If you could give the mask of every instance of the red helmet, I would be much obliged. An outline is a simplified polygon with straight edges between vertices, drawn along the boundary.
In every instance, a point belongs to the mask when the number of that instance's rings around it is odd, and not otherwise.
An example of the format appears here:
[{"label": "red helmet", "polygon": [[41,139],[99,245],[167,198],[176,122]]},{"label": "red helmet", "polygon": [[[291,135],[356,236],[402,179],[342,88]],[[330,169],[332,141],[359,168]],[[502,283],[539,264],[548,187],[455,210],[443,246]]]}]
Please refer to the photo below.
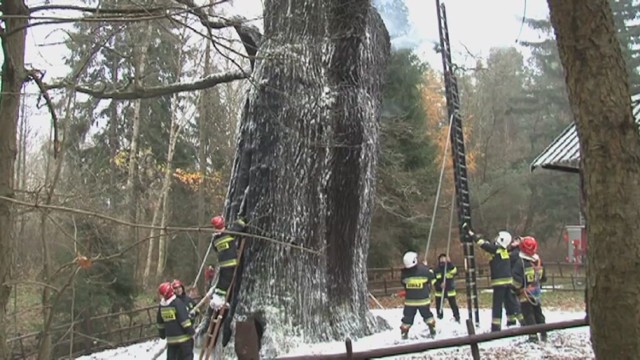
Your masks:
[{"label": "red helmet", "polygon": [[532,256],[537,252],[538,245],[536,239],[530,236],[527,236],[522,238],[520,243],[519,245],[520,249],[525,255]]},{"label": "red helmet", "polygon": [[158,292],[164,299],[168,299],[172,297],[174,293],[171,283],[167,282],[166,282],[159,284]]},{"label": "red helmet", "polygon": [[218,230],[220,230],[224,229],[225,225],[225,222],[223,217],[221,216],[213,216],[215,217],[211,218],[211,223],[214,228]]},{"label": "red helmet", "polygon": [[184,286],[183,284],[180,280],[176,279],[174,279],[171,284],[172,288],[181,287],[182,287],[184,291]]}]

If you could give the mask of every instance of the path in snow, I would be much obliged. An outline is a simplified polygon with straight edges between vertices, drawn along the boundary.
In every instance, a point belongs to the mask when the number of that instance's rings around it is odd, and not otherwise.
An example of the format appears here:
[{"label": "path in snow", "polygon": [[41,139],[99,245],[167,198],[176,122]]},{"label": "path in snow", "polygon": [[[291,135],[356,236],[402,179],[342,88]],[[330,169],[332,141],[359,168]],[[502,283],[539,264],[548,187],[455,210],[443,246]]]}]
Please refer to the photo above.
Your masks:
[{"label": "path in snow", "polygon": [[[575,329],[549,332],[549,342],[537,344],[528,342],[526,336],[491,341],[480,344],[481,358],[532,359],[594,359],[589,338],[589,327]],[[426,325],[418,315],[408,340],[400,340],[399,326],[403,308],[372,310],[373,314],[385,318],[394,329],[353,341],[353,352],[376,348],[388,347],[396,345],[436,340],[467,335],[466,327],[463,322],[459,324],[448,318],[452,316],[449,309],[445,307],[445,319],[437,321],[437,334],[435,339],[428,338],[428,330]],[[164,347],[165,342],[161,340],[154,340],[148,342],[101,352],[81,357],[77,360],[97,360],[116,359],[120,360],[149,359]],[[469,346],[459,348],[435,350],[424,353],[385,358],[386,359],[471,359]],[[329,354],[345,352],[344,341],[297,346],[287,355]],[[545,310],[545,315],[548,323],[584,318],[584,312]],[[476,333],[488,332],[490,328],[491,314],[490,309],[480,309],[480,328],[476,329]],[[461,313],[465,318],[467,309],[461,308]],[[165,354],[158,359],[165,360]]]}]

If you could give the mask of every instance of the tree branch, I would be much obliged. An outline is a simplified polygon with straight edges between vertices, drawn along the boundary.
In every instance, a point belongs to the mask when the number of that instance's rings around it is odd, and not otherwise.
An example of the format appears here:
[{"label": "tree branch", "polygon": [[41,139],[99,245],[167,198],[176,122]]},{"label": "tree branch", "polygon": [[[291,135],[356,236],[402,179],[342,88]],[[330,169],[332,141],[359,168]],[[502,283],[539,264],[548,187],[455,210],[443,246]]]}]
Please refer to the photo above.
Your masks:
[{"label": "tree branch", "polygon": [[125,100],[144,99],[158,97],[177,93],[207,89],[219,84],[247,78],[250,71],[245,70],[243,71],[233,70],[235,71],[220,72],[189,83],[185,83],[179,82],[172,84],[160,86],[140,87],[135,87],[135,85],[130,85],[123,89],[106,90],[107,86],[103,85],[101,89],[91,88],[85,86],[69,84],[64,82],[56,84],[45,85],[46,90],[57,89],[70,87],[76,91],[85,94],[101,99],[110,99]]},{"label": "tree branch", "polygon": [[172,7],[144,8],[138,6],[132,7],[106,8],[88,7],[69,5],[42,5],[30,8],[29,13],[32,14],[41,11],[61,10],[85,12],[91,13],[114,14],[147,14],[159,12],[164,12],[171,9],[175,10],[178,8]]},{"label": "tree branch", "polygon": [[26,285],[35,285],[47,288],[49,288],[57,292],[61,290],[56,287],[52,285],[45,283],[37,281],[36,281],[14,280],[13,281],[9,281],[2,284],[4,286],[11,286],[23,284]]},{"label": "tree branch", "polygon": [[33,69],[27,71],[27,76],[33,80],[39,88],[41,95],[45,100],[48,109],[51,115],[53,127],[53,133],[54,141],[53,143],[54,151],[53,155],[56,159],[60,149],[60,145],[58,131],[58,118],[54,106],[47,90],[42,80],[43,72]]},{"label": "tree branch", "polygon": [[237,16],[227,19],[221,19],[217,21],[213,21],[209,15],[204,11],[203,7],[197,6],[193,0],[174,0],[177,2],[184,5],[188,8],[189,12],[196,16],[200,21],[202,25],[210,29],[220,29],[230,27],[234,27],[244,46],[250,59],[252,69],[255,64],[255,56],[262,40],[262,35],[255,26],[247,25],[247,18]]},{"label": "tree branch", "polygon": [[[218,231],[209,227],[183,227],[169,226],[161,227],[150,225],[133,223],[95,212],[85,210],[53,205],[47,205],[36,203],[31,203],[23,201],[10,197],[0,196],[1,200],[24,206],[40,209],[54,210],[90,216],[110,221],[122,225],[147,229],[159,229],[168,232],[173,231],[213,233]],[[321,256],[326,256],[318,251],[306,248],[302,246],[285,241],[279,240],[264,236],[240,232],[225,230],[224,232],[228,234],[263,240]],[[133,245],[149,239],[144,238]]]}]

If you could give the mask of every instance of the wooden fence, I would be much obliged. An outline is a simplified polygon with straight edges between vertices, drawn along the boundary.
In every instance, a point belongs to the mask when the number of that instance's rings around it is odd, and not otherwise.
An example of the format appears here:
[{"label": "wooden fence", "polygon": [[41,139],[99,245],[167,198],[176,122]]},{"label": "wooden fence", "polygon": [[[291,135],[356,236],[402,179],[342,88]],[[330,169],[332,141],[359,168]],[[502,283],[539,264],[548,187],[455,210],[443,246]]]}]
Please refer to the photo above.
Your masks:
[{"label": "wooden fence", "polygon": [[[576,264],[559,262],[550,262],[545,264],[545,270],[547,273],[547,282],[542,285],[543,290],[560,291],[584,291],[585,281],[585,270],[583,266],[576,266]],[[369,292],[374,296],[378,296],[382,297],[392,295],[403,289],[400,280],[400,273],[403,268],[372,268],[368,270],[368,276],[369,280],[368,284]],[[490,272],[487,266],[477,268],[477,281],[479,290],[490,289]],[[458,274],[455,282],[457,291],[466,291],[465,278],[465,271],[459,266]]]},{"label": "wooden fence", "polygon": [[[148,340],[157,337],[156,322],[156,313],[157,305],[110,314],[99,315],[76,321],[72,323],[56,326],[51,329],[53,348],[52,354],[55,359],[79,356],[111,348],[123,346]],[[545,263],[548,280],[543,289],[558,291],[584,291],[584,268],[576,268],[575,264],[561,263]],[[402,289],[399,279],[401,268],[374,268],[368,270],[369,282],[369,290],[373,296],[387,296],[395,294]],[[41,332],[35,332],[11,338],[6,342],[11,350],[11,359],[34,359],[37,355]],[[489,288],[489,272],[487,267],[480,267],[478,271],[478,277],[479,289]],[[456,283],[458,289],[465,290],[464,271],[460,269]]]},{"label": "wooden fence", "polygon": [[[50,332],[52,336],[52,358],[56,359],[63,358],[75,357],[107,349],[135,343],[151,339],[158,336],[157,330],[155,326],[157,305],[132,310],[95,316],[51,328]],[[11,359],[33,359],[37,357],[39,343],[42,333],[35,332],[8,339],[7,343],[11,351]]]}]

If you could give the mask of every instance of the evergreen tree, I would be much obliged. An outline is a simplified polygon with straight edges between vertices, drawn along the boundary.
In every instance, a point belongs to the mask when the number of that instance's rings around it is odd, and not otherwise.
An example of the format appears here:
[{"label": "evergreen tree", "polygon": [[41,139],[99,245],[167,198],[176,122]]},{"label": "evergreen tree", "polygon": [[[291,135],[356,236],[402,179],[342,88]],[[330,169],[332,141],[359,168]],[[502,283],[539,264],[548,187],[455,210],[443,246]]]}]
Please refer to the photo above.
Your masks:
[{"label": "evergreen tree", "polygon": [[[632,95],[640,93],[640,0],[609,0],[613,13],[618,35],[629,76]],[[561,66],[554,37],[549,19],[525,19],[527,26],[541,33],[543,40],[520,43],[531,50],[534,58],[534,66],[544,73],[557,78],[564,83],[564,72]],[[562,91],[566,93],[562,83]],[[566,98],[566,94],[561,97]]]},{"label": "evergreen tree", "polygon": [[381,122],[381,151],[378,168],[378,177],[376,193],[376,204],[372,226],[372,239],[369,257],[369,266],[385,266],[396,263],[404,251],[411,249],[418,251],[425,245],[427,240],[429,219],[426,215],[430,211],[438,173],[434,165],[435,152],[426,130],[426,115],[421,94],[423,75],[428,67],[412,51],[402,50],[392,53],[387,71]]},{"label": "evergreen tree", "polygon": [[617,30],[618,39],[621,45],[628,75],[632,94],[640,94],[640,0],[610,0],[610,5],[612,9]]}]

